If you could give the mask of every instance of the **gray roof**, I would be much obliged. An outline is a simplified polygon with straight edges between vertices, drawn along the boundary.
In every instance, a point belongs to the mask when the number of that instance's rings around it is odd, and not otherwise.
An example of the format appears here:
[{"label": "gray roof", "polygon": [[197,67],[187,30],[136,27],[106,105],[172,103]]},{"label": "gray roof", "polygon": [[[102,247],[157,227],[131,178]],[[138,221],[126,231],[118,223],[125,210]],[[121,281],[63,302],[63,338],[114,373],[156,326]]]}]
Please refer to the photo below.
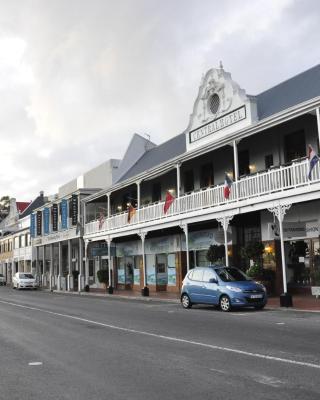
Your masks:
[{"label": "gray roof", "polygon": [[127,173],[120,178],[118,182],[121,182],[154,167],[171,159],[186,152],[186,144],[185,133],[181,133],[173,138],[145,152],[142,156],[133,166]]},{"label": "gray roof", "polygon": [[19,215],[19,219],[21,219],[29,215],[36,209],[42,206],[47,202],[47,198],[44,197],[43,194],[40,194],[40,195],[36,197],[24,211],[24,212]]},{"label": "gray roof", "polygon": [[[293,77],[255,96],[257,101],[258,115],[260,120],[268,117],[281,111],[310,99],[320,96],[320,64]],[[122,176],[117,182],[121,182],[133,177],[186,152],[186,140],[184,132],[162,144],[151,149],[142,155],[129,171]]]},{"label": "gray roof", "polygon": [[265,118],[303,102],[311,99],[320,96],[320,64],[319,64],[275,86],[270,89],[263,92],[256,96],[258,111],[258,115],[260,120]]}]

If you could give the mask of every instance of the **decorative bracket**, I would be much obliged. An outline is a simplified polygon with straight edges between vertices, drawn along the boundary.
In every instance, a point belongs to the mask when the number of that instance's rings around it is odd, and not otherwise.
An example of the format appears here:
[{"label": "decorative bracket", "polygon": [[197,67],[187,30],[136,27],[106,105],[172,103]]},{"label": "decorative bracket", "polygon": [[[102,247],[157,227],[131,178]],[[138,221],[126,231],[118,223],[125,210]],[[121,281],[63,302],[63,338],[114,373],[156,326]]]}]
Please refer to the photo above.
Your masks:
[{"label": "decorative bracket", "polygon": [[145,240],[145,238],[148,232],[139,232],[138,234],[140,237],[143,243]]},{"label": "decorative bracket", "polygon": [[228,215],[230,216],[225,216],[220,218],[216,218],[216,219],[221,225],[225,232],[226,231],[227,231],[230,221],[232,220],[234,216],[232,215],[233,216]]},{"label": "decorative bracket", "polygon": [[186,236],[188,233],[188,225],[186,224],[180,224],[180,227],[184,232]]},{"label": "decorative bracket", "polygon": [[279,221],[283,222],[284,217],[287,211],[291,208],[292,204],[286,204],[280,205],[279,203],[279,205],[274,207],[268,208],[268,211],[272,213],[275,217],[276,216]]}]

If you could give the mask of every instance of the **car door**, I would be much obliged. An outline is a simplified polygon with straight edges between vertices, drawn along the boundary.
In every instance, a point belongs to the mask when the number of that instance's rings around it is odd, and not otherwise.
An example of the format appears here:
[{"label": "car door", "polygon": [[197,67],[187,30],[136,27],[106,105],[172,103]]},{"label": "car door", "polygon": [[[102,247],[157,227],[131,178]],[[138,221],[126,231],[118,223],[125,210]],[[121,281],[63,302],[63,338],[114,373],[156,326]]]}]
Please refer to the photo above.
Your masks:
[{"label": "car door", "polygon": [[203,278],[203,269],[199,269],[197,268],[193,270],[192,278],[190,278],[189,283],[190,283],[189,290],[191,301],[194,303],[201,303],[205,302],[204,289],[202,276]]},{"label": "car door", "polygon": [[212,269],[208,268],[208,269],[204,271],[203,278],[204,295],[206,300],[206,303],[214,304],[218,304],[219,302],[219,293],[220,295],[219,287],[218,283],[215,283],[209,281],[213,279],[214,279],[218,282],[217,277],[215,273]]}]

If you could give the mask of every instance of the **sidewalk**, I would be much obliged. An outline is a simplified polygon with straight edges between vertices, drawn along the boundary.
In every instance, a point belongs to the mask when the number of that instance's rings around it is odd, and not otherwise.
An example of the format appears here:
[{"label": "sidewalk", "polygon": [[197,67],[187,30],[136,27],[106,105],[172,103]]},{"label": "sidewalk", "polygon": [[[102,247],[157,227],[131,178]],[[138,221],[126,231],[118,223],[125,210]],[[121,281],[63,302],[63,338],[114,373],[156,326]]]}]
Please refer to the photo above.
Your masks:
[{"label": "sidewalk", "polygon": [[[62,292],[54,290],[54,293],[64,294],[85,296],[92,297],[117,298],[137,300],[150,301],[163,301],[167,302],[180,303],[180,296],[174,293],[160,292],[153,292],[147,297],[143,297],[140,292],[129,290],[114,290],[114,293],[111,295],[107,293],[103,292]],[[289,310],[295,310],[317,312],[320,312],[320,299],[318,299],[314,296],[308,296],[295,295],[293,298],[293,307],[288,309]],[[280,307],[280,300],[278,296],[276,297],[270,297],[267,304],[266,309],[280,309],[287,310],[286,308]]]}]

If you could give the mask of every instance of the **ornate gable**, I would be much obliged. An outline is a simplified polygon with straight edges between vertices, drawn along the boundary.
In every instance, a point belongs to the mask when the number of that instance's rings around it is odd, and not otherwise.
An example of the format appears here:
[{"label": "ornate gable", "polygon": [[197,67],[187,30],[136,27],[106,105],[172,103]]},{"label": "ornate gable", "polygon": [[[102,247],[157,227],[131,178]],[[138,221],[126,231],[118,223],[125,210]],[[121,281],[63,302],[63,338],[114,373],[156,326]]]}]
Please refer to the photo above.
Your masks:
[{"label": "ornate gable", "polygon": [[199,93],[195,102],[186,133],[187,150],[189,150],[218,140],[253,124],[257,121],[257,115],[256,102],[254,97],[246,95],[245,90],[241,89],[239,85],[231,79],[231,74],[223,70],[222,65],[218,69],[210,69],[203,78],[199,89]]}]

